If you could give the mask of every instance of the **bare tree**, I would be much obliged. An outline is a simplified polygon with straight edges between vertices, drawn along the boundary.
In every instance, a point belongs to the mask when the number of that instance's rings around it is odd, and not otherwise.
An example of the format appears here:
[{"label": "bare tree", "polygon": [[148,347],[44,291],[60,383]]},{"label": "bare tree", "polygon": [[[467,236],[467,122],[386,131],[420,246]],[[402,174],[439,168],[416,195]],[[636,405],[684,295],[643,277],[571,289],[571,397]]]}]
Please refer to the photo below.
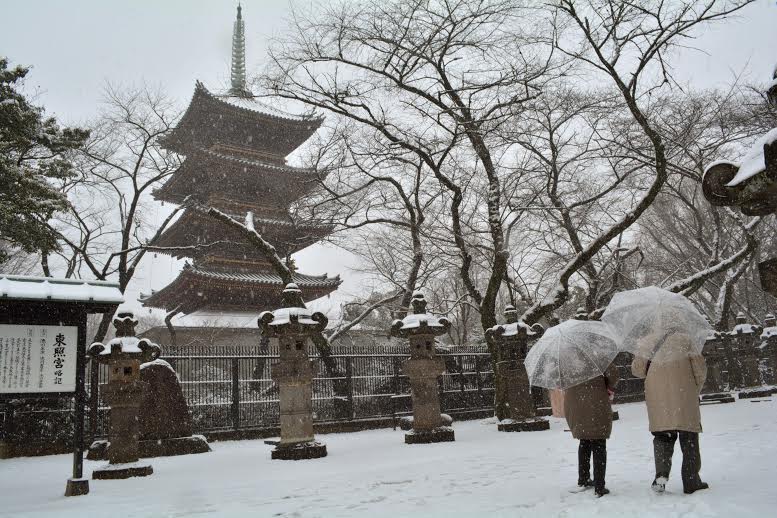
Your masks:
[{"label": "bare tree", "polygon": [[631,208],[611,226],[594,237],[561,271],[557,284],[548,295],[523,313],[522,319],[528,323],[534,322],[561,306],[568,296],[570,278],[590,261],[601,249],[635,223],[660,193],[669,175],[666,145],[650,110],[652,94],[672,82],[670,63],[671,51],[683,41],[692,38],[699,27],[712,22],[724,19],[748,4],[749,0],[731,3],[712,0],[708,2],[689,1],[666,3],[659,0],[635,3],[621,0],[600,0],[584,3],[571,0],[555,1],[553,14],[557,22],[556,26],[562,34],[552,42],[557,49],[607,80],[616,90],[640,131],[650,144],[650,161],[653,177],[649,186]]},{"label": "bare tree", "polygon": [[377,276],[393,290],[404,292],[394,314],[401,315],[409,306],[413,291],[423,282],[430,267],[422,245],[422,235],[426,230],[427,213],[435,217],[439,192],[430,182],[430,177],[422,161],[411,153],[400,155],[370,131],[343,120],[337,127],[331,129],[329,136],[316,143],[312,166],[320,172],[318,188],[299,202],[298,208],[307,213],[307,219],[323,221],[335,230],[329,240],[365,259],[371,274]]},{"label": "bare tree", "polygon": [[[99,280],[116,279],[122,292],[126,290],[146,252],[154,248],[148,245],[166,228],[180,209],[175,210],[159,224],[147,215],[146,204],[153,188],[157,187],[180,166],[180,157],[160,147],[158,139],[172,128],[178,112],[173,105],[160,91],[147,87],[122,89],[108,86],[105,92],[105,103],[100,116],[94,124],[77,164],[79,179],[62,186],[72,205],[71,210],[52,222],[65,246],[56,261],[68,277],[90,276]],[[103,341],[113,316],[105,314],[95,332],[94,341]],[[47,273],[51,267],[49,257],[43,256],[43,268]]]},{"label": "bare tree", "polygon": [[[458,271],[470,298],[479,308],[482,327],[496,325],[496,301],[507,270],[502,208],[503,143],[496,132],[508,117],[515,116],[521,104],[539,95],[544,84],[554,75],[553,53],[548,46],[536,44],[536,34],[517,22],[531,12],[512,1],[452,2],[415,1],[357,2],[322,8],[311,13],[297,13],[292,35],[270,51],[274,67],[261,83],[269,93],[320,108],[373,129],[398,155],[413,154],[435,177],[448,197],[448,229],[459,258]],[[473,250],[465,220],[476,221],[464,213],[467,191],[480,190],[484,206],[481,231],[488,238],[489,274],[478,287],[472,278]],[[453,153],[459,165],[447,163]]]}]

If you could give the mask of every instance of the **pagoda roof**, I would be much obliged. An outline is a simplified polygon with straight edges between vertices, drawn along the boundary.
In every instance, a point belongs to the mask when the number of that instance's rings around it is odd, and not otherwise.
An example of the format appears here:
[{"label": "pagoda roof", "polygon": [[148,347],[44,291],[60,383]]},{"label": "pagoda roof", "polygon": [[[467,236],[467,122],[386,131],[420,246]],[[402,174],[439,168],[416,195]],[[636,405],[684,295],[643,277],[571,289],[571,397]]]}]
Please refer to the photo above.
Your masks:
[{"label": "pagoda roof", "polygon": [[[254,246],[249,244],[238,232],[212,217],[193,210],[188,209],[153,242],[154,246],[171,249],[157,252],[180,258],[188,257],[195,258],[211,255],[235,256],[264,259]],[[315,243],[330,233],[333,227],[327,225],[296,223],[289,220],[271,217],[264,217],[253,214],[253,227],[268,241],[276,247],[280,255],[284,256],[301,250]],[[244,221],[246,216],[223,211],[238,221]],[[197,244],[206,245],[212,243],[219,244],[201,248],[190,248]]]},{"label": "pagoda roof", "polygon": [[186,111],[175,128],[159,141],[167,148],[185,155],[194,148],[208,148],[218,143],[255,152],[261,155],[270,155],[282,158],[292,152],[309,138],[321,125],[323,118],[314,115],[294,116],[273,108],[253,97],[243,97],[213,94],[201,82],[197,81],[192,99]]},{"label": "pagoda roof", "polygon": [[[144,306],[162,308],[169,311],[178,307],[182,313],[190,313],[199,309],[232,310],[265,310],[280,307],[281,301],[281,288],[285,285],[280,276],[270,270],[258,272],[246,273],[227,272],[186,264],[178,277],[164,288],[149,295],[141,295],[140,300]],[[326,275],[316,276],[294,273],[293,281],[301,288],[304,300],[311,301],[331,293],[342,283],[338,275],[330,278]]]},{"label": "pagoda roof", "polygon": [[304,195],[314,187],[318,177],[317,170],[270,163],[266,161],[245,158],[207,149],[196,148],[184,161],[176,172],[161,186],[152,192],[156,199],[173,203],[181,203],[186,196],[191,195],[204,202],[208,194],[220,193],[236,197],[255,199],[264,195],[272,199],[293,201]]}]

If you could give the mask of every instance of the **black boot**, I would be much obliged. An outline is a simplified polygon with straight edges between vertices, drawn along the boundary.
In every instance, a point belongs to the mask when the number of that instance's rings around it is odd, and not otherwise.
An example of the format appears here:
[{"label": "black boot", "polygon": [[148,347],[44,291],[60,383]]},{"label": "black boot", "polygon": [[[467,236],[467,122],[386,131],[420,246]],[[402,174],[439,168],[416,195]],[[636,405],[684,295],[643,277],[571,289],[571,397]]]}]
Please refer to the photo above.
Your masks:
[{"label": "black boot", "polygon": [[684,493],[691,494],[697,491],[709,488],[708,484],[702,481],[699,474],[701,466],[701,461],[698,436],[698,433],[681,431],[679,434],[681,447],[683,455],[682,474]]},{"label": "black boot", "polygon": [[605,486],[606,465],[607,459],[606,440],[603,439],[592,441],[594,484],[597,498],[609,493]]},{"label": "black boot", "polygon": [[593,482],[590,476],[590,462],[592,451],[592,446],[590,441],[586,440],[580,440],[578,452],[578,487],[593,487]]},{"label": "black boot", "polygon": [[663,493],[668,480],[672,465],[672,457],[674,449],[674,445],[678,436],[677,432],[671,431],[653,432],[654,438],[653,443],[656,474],[651,487],[656,493]]},{"label": "black boot", "polygon": [[684,493],[687,494],[691,494],[699,490],[708,489],[709,487],[708,483],[702,482],[698,482],[696,485],[688,487],[684,487]]},{"label": "black boot", "polygon": [[597,487],[596,489],[595,487],[595,493],[597,497],[601,497],[610,493],[609,489],[605,487],[600,487],[602,488]]}]

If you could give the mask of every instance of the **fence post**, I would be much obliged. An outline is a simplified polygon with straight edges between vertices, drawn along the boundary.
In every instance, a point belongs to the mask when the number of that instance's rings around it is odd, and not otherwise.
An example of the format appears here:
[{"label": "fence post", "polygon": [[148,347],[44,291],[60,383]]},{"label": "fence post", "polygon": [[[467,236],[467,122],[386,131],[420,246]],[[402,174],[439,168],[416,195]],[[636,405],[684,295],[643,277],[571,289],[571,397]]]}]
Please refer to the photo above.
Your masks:
[{"label": "fence post", "polygon": [[240,428],[240,397],[239,374],[239,358],[231,358],[232,376],[232,397],[231,414],[234,431]]},{"label": "fence post", "polygon": [[445,412],[446,406],[443,401],[447,402],[444,396],[446,395],[445,388],[445,378],[448,374],[446,369],[443,373],[438,379],[438,397],[440,402],[440,406],[441,412]]},{"label": "fence post", "polygon": [[[393,386],[394,396],[399,395],[399,385],[400,359],[396,356],[392,358],[393,362]],[[393,427],[396,431],[397,423],[397,410],[396,406],[398,398],[396,397],[391,397],[391,403],[392,415]]]},{"label": "fence post", "polygon": [[482,358],[478,355],[476,355],[475,358],[476,383],[477,392],[478,396],[478,401],[481,406],[484,402],[483,389],[483,380],[481,379],[480,358]]},{"label": "fence post", "polygon": [[465,393],[466,385],[464,369],[465,369],[462,355],[457,357],[457,362],[459,370],[460,390],[463,395]]},{"label": "fence post", "polygon": [[346,379],[347,401],[347,418],[350,420],[355,418],[354,405],[353,375],[353,364],[352,366],[353,358],[347,355],[345,369]]},{"label": "fence post", "polygon": [[90,388],[89,411],[89,427],[91,442],[94,442],[97,436],[97,431],[99,416],[99,365],[94,358],[90,358]]}]

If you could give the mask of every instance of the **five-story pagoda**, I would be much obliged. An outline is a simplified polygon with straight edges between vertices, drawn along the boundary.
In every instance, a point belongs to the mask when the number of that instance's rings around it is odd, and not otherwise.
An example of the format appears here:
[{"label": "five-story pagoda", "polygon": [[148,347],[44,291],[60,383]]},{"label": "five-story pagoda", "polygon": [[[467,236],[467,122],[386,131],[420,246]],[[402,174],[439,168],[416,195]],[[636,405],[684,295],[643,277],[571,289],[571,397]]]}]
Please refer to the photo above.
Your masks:
[{"label": "five-story pagoda", "polygon": [[[198,81],[190,104],[177,126],[161,143],[166,148],[186,156],[178,171],[153,194],[157,200],[181,204],[185,199],[220,210],[256,229],[265,239],[274,245],[280,257],[286,257],[320,240],[332,230],[329,226],[295,223],[289,215],[289,206],[314,186],[317,174],[315,170],[292,167],[286,164],[286,157],[308,139],[320,125],[323,119],[310,116],[294,116],[274,109],[257,100],[246,86],[244,22],[238,5],[233,38],[231,88],[222,94],[211,92]],[[141,299],[145,306],[165,309],[169,312],[188,314],[200,310],[221,312],[266,310],[278,307],[282,281],[263,255],[232,229],[208,215],[186,208],[181,216],[154,242],[155,246],[170,249],[169,254],[178,258],[190,258],[178,277],[164,288]],[[305,300],[313,300],[331,293],[341,282],[339,277],[313,276],[296,273],[293,279],[302,291]]]}]

